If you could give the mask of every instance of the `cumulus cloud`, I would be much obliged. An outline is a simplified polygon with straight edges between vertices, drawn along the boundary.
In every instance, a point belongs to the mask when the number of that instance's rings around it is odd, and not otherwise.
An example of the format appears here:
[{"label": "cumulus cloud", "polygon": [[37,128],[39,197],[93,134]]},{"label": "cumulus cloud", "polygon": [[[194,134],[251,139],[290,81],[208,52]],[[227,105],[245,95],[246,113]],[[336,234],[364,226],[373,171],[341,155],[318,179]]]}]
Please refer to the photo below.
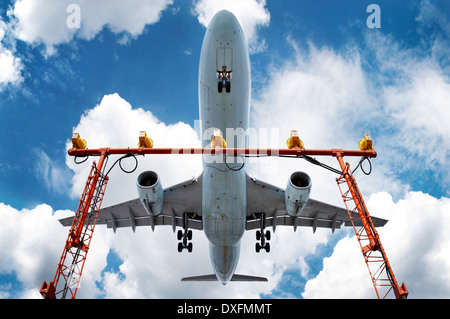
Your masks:
[{"label": "cumulus cloud", "polygon": [[8,85],[17,85],[21,83],[23,79],[21,72],[23,68],[22,62],[20,58],[16,56],[10,46],[6,44],[7,40],[7,33],[9,33],[9,29],[7,24],[1,19],[0,20],[0,81],[0,92]]},{"label": "cumulus cloud", "polygon": [[55,273],[57,264],[68,232],[58,224],[57,219],[68,216],[71,213],[67,211],[58,211],[54,212],[50,206],[43,204],[31,209],[18,210],[10,206],[0,203],[0,214],[2,222],[0,229],[0,240],[2,244],[0,250],[2,257],[0,261],[0,273],[4,274],[8,274],[16,276],[23,286],[23,291],[16,292],[12,292],[4,286],[4,292],[6,297],[14,298],[31,297],[35,298],[40,296],[38,290],[43,280],[52,280]]},{"label": "cumulus cloud", "polygon": [[381,182],[379,190],[386,190],[398,195],[407,189],[397,183],[395,173],[418,172],[423,168],[413,157],[418,157],[430,168],[437,172],[436,179],[445,186],[449,186],[447,159],[449,155],[449,126],[444,124],[450,121],[448,109],[449,104],[450,80],[445,63],[436,59],[432,54],[424,56],[419,54],[416,49],[403,49],[389,36],[378,33],[366,35],[364,52],[360,47],[350,46],[338,52],[327,47],[317,48],[312,44],[306,49],[300,50],[293,39],[287,39],[291,44],[295,53],[293,58],[275,69],[269,70],[270,78],[252,103],[252,120],[255,127],[280,127],[279,142],[282,146],[291,129],[298,129],[307,148],[355,148],[357,141],[362,138],[363,133],[371,133],[379,156],[375,163],[382,164],[374,173],[383,172],[383,178],[376,178]]},{"label": "cumulus cloud", "polygon": [[21,75],[22,64],[20,58],[14,56],[12,51],[4,48],[0,48],[0,69],[3,71],[0,75],[0,88],[8,84],[16,84],[20,83],[23,79]]},{"label": "cumulus cloud", "polygon": [[389,165],[400,172],[419,170],[423,162],[429,168],[436,172],[435,179],[445,186],[450,185],[448,165],[446,163],[450,153],[450,128],[444,124],[450,121],[449,106],[450,75],[447,62],[438,58],[434,53],[415,48],[404,49],[391,37],[375,33],[367,36],[368,50],[372,51],[377,59],[370,62],[380,70],[379,74],[369,73],[374,85],[373,99],[377,101],[374,116],[374,122],[379,123],[384,132],[380,132],[380,144],[388,154]]},{"label": "cumulus cloud", "polygon": [[70,178],[70,174],[67,168],[54,162],[50,158],[43,150],[39,149],[35,149],[36,160],[34,170],[35,174],[38,179],[43,181],[43,183],[50,191],[55,192],[59,194],[65,194],[67,191],[66,185],[66,181]]},{"label": "cumulus cloud", "polygon": [[259,52],[265,49],[265,41],[258,38],[258,29],[262,27],[267,26],[270,22],[270,12],[265,8],[266,2],[265,0],[234,0],[230,1],[210,0],[201,0],[197,1],[193,10],[199,21],[202,25],[207,26],[213,18],[214,14],[221,10],[228,10],[234,14],[235,14],[243,29],[246,37],[249,43],[249,50],[254,53]]},{"label": "cumulus cloud", "polygon": [[[284,147],[291,130],[296,129],[305,145],[308,149],[329,149],[334,148],[355,149],[364,132],[360,128],[361,122],[355,121],[355,117],[367,120],[366,113],[372,113],[374,103],[369,88],[367,77],[362,68],[360,54],[355,48],[341,54],[328,48],[316,48],[312,43],[307,51],[300,50],[290,38],[295,50],[295,56],[276,69],[269,70],[270,78],[252,102],[251,125],[257,128],[265,128],[269,131],[275,127],[278,133],[272,147]],[[273,158],[271,168],[263,171],[256,167],[251,172],[265,179],[270,178],[273,183],[284,188],[290,173],[296,170],[308,171],[313,181],[311,196],[319,200],[330,202],[336,205],[343,205],[334,180],[337,176],[333,173],[300,160]],[[391,180],[387,180],[384,175],[379,179],[390,191],[400,187]],[[335,159],[321,157],[320,160],[334,167],[339,167]],[[357,161],[347,158],[355,167]]]},{"label": "cumulus cloud", "polygon": [[[394,202],[389,194],[383,191],[370,196],[367,202],[369,209],[373,215],[387,216],[391,219],[385,227],[377,229],[399,285],[404,281],[409,292],[409,298],[446,298],[450,293],[450,287],[448,277],[450,270],[450,260],[447,253],[450,241],[449,235],[444,226],[449,218],[450,202],[448,198],[437,199],[421,192],[410,192],[398,202]],[[346,237],[337,244],[332,255],[324,260],[323,270],[314,278],[307,282],[303,297],[308,298],[376,298],[373,286],[369,279],[369,275],[355,238]]]},{"label": "cumulus cloud", "polygon": [[[75,37],[88,40],[92,39],[105,27],[118,34],[123,33],[132,37],[139,36],[144,30],[146,25],[153,24],[159,21],[162,13],[174,0],[164,0],[150,1],[138,0],[134,1],[106,0],[97,1],[81,0],[76,2],[76,4],[80,10],[75,11],[70,5],[75,4],[72,0],[55,1],[49,0],[17,0],[8,15],[14,20],[13,26],[16,37],[31,44],[44,44],[46,48],[46,54],[50,55],[56,52],[55,46],[62,43],[67,43]],[[75,13],[79,12],[80,22],[79,27],[71,22]]]},{"label": "cumulus cloud", "polygon": [[[87,142],[87,148],[118,147],[137,147],[139,134],[140,131],[146,131],[148,135],[154,142],[154,147],[199,147],[200,143],[194,129],[187,124],[181,122],[169,125],[159,121],[150,111],[145,111],[141,108],[134,108],[117,94],[105,95],[99,104],[83,114],[78,125],[74,128],[74,132],[78,132]],[[139,157],[139,167],[133,174],[124,174],[117,165],[110,173],[111,180],[108,186],[108,191],[105,199],[106,203],[116,202],[136,198],[135,183],[138,173],[144,170],[150,169],[160,173],[161,181],[164,188],[179,182],[195,177],[201,173],[201,159],[199,155],[183,156],[158,155],[153,157]],[[82,165],[76,165],[71,157],[67,156],[66,161],[67,166],[75,172],[73,179],[72,196],[77,197],[82,191],[92,163],[91,159]],[[122,162],[124,169],[131,170],[134,166],[134,160],[130,158]],[[119,156],[112,156],[109,160],[109,167]],[[71,148],[71,141],[67,141],[67,148]],[[124,182],[131,187],[123,188]],[[116,178],[123,182],[115,182]]]}]

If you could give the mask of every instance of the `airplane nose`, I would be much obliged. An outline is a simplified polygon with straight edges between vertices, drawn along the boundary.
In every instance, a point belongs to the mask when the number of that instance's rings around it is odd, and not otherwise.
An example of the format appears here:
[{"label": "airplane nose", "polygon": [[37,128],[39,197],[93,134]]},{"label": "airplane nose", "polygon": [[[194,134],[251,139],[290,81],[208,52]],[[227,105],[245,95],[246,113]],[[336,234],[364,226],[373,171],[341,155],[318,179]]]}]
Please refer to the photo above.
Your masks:
[{"label": "airplane nose", "polygon": [[234,15],[230,12],[226,10],[222,10],[218,12],[217,12],[210,23],[209,28],[213,31],[220,29],[218,30],[231,30],[235,31],[239,29],[240,29],[240,27],[239,23]]}]

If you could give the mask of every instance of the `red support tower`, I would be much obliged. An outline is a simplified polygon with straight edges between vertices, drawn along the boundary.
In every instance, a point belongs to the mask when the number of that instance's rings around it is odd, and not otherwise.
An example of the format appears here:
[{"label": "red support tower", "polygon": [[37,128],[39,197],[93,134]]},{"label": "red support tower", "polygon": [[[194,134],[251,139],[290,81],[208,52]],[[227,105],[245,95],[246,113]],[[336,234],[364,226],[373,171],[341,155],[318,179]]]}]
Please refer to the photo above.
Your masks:
[{"label": "red support tower", "polygon": [[[44,280],[39,293],[46,299],[54,299],[59,295],[62,299],[71,298],[75,298],[87,255],[94,230],[98,214],[103,198],[108,179],[101,171],[106,155],[104,152],[100,158],[98,165],[94,162],[92,167],[83,192],[61,257],[53,281],[47,284]],[[57,286],[61,277],[63,279],[60,287]],[[66,258],[69,256],[73,258]]]},{"label": "red support tower", "polygon": [[[396,299],[407,299],[408,292],[404,283],[400,287],[397,282],[381,242],[379,234],[376,230],[362,196],[347,162],[345,165],[342,156],[338,153],[336,156],[340,165],[342,170],[342,175],[336,180],[350,218],[364,258],[370,274],[371,279],[375,289],[378,298],[385,298],[393,290]],[[355,213],[359,214],[363,225],[358,231],[354,225],[352,215]],[[355,206],[351,211],[347,203],[353,201]],[[347,190],[343,191],[341,186],[347,184]],[[380,294],[379,288],[384,288],[384,294]]]}]

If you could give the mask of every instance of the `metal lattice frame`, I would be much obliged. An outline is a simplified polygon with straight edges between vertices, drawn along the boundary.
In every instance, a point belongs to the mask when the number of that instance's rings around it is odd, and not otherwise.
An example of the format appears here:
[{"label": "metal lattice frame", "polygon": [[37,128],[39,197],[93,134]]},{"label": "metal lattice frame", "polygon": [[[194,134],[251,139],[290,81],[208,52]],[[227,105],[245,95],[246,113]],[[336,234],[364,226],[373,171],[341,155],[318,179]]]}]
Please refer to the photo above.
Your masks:
[{"label": "metal lattice frame", "polygon": [[[337,157],[342,169],[342,175],[336,180],[349,216],[363,256],[378,298],[385,299],[392,290],[396,299],[407,299],[408,292],[404,283],[399,287],[381,242],[379,234],[376,230],[364,201],[354,178],[348,164],[344,164],[341,156]],[[357,230],[352,217],[354,214],[358,214],[362,220],[363,226]],[[352,205],[352,210],[348,207]]]},{"label": "metal lattice frame", "polygon": [[89,248],[92,238],[97,218],[105,192],[108,178],[102,174],[101,170],[105,156],[102,156],[97,167],[94,161],[76,212],[73,221],[54,279],[48,285],[44,280],[40,292],[45,298],[52,299],[61,296],[62,299],[70,298],[74,299],[76,295]]}]

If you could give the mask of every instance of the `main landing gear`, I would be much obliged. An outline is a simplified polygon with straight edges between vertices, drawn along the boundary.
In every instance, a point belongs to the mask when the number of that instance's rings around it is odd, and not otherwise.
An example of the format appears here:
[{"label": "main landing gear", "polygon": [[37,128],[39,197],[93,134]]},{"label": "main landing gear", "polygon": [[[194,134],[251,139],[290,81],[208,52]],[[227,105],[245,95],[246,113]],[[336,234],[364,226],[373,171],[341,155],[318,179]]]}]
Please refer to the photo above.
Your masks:
[{"label": "main landing gear", "polygon": [[177,239],[182,241],[178,243],[178,252],[180,252],[184,249],[186,248],[188,251],[188,252],[192,252],[193,246],[192,242],[188,242],[188,240],[192,240],[192,230],[187,230],[185,229],[184,231],[180,230],[178,230],[177,235]]},{"label": "main landing gear", "polygon": [[256,230],[256,240],[260,242],[255,243],[255,250],[258,254],[259,253],[261,249],[265,249],[268,254],[270,251],[270,243],[265,240],[269,241],[271,237],[271,234],[269,230],[265,231],[265,213],[260,213],[262,214],[258,214],[260,226],[260,230]]},{"label": "main landing gear", "polygon": [[188,220],[191,216],[190,217],[190,213],[184,213],[183,216],[183,230],[178,230],[177,234],[177,238],[180,242],[178,244],[178,252],[180,252],[184,249],[187,249],[189,253],[193,251],[193,246],[192,242],[187,242],[192,239],[192,230],[188,230]]}]

